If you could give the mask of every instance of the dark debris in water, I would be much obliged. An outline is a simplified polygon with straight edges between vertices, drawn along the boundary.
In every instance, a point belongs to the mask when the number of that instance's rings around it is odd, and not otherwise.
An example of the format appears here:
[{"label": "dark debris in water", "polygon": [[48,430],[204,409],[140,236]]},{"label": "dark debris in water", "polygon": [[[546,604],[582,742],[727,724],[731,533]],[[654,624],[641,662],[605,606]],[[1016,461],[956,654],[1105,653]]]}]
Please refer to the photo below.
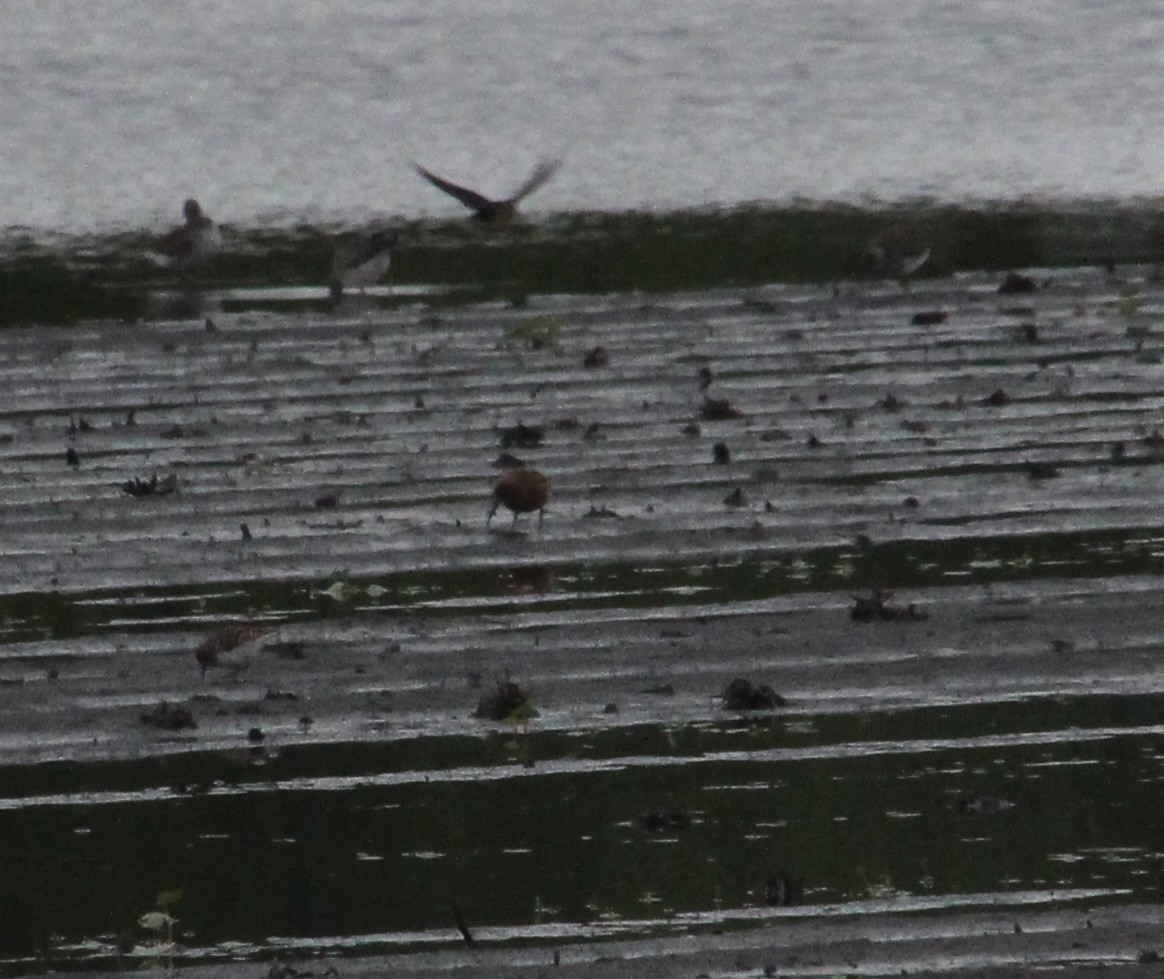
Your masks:
[{"label": "dark debris in water", "polygon": [[731,681],[722,693],[723,708],[731,710],[767,710],[786,705],[787,699],[775,692],[771,686],[741,677],[737,677]]},{"label": "dark debris in water", "polygon": [[1164,434],[1161,434],[1159,428],[1154,428],[1149,434],[1144,436],[1142,440],[1144,446],[1154,453],[1164,453]]},{"label": "dark debris in water", "polygon": [[914,602],[904,607],[890,604],[893,592],[873,589],[868,596],[852,595],[854,603],[850,610],[850,615],[853,621],[862,623],[873,622],[913,622],[922,621],[928,618],[928,613],[923,609],[919,609]]},{"label": "dark debris in water", "polygon": [[1043,481],[1055,478],[1060,475],[1060,471],[1059,467],[1051,463],[1043,462],[1027,462],[1026,467],[1028,476],[1033,481]]},{"label": "dark debris in water", "polygon": [[526,449],[536,448],[542,445],[545,437],[545,429],[540,426],[529,426],[520,422],[515,425],[500,430],[500,444],[503,449],[517,448]]},{"label": "dark debris in water", "polygon": [[1032,278],[1009,270],[1000,284],[997,291],[999,295],[1017,295],[1034,293],[1037,289],[1037,285]]},{"label": "dark debris in water", "polygon": [[741,487],[736,487],[723,500],[724,505],[734,508],[741,508],[748,505],[748,500]]},{"label": "dark debris in water", "polygon": [[187,729],[194,729],[198,726],[191,711],[183,705],[168,701],[162,701],[149,711],[140,715],[139,719],[142,724],[169,731],[175,731]]},{"label": "dark debris in water", "polygon": [[121,484],[121,488],[124,493],[133,497],[156,496],[163,496],[175,493],[178,489],[178,479],[176,473],[171,473],[160,480],[156,471],[148,480],[137,477],[132,478]]},{"label": "dark debris in water", "polygon": [[473,714],[476,718],[513,723],[520,723],[539,715],[532,703],[529,691],[510,679],[505,678],[496,680],[495,689],[481,698]]},{"label": "dark debris in water", "polygon": [[604,367],[609,366],[609,356],[606,350],[602,345],[596,346],[586,353],[583,359],[583,367],[589,369]]},{"label": "dark debris in water", "polygon": [[744,417],[743,413],[732,405],[728,399],[706,398],[702,406],[700,414],[701,418],[706,421],[718,421],[739,419]]}]

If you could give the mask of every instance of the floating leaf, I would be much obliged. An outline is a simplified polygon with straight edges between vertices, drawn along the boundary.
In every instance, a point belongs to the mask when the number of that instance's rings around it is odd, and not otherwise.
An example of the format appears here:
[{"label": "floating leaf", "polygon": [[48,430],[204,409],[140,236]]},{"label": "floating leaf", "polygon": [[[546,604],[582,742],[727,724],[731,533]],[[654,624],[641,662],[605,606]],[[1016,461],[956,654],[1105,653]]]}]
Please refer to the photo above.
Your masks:
[{"label": "floating leaf", "polygon": [[347,602],[352,600],[359,591],[347,582],[342,580],[336,580],[329,587],[318,592],[316,594],[328,597],[337,602]]},{"label": "floating leaf", "polygon": [[1133,287],[1128,287],[1122,290],[1116,302],[1117,313],[1122,317],[1134,317],[1140,312],[1141,304],[1141,300],[1137,290]]},{"label": "floating leaf", "polygon": [[510,327],[506,332],[507,339],[525,343],[532,349],[552,348],[556,346],[559,332],[564,321],[562,317],[551,314],[528,318]]}]

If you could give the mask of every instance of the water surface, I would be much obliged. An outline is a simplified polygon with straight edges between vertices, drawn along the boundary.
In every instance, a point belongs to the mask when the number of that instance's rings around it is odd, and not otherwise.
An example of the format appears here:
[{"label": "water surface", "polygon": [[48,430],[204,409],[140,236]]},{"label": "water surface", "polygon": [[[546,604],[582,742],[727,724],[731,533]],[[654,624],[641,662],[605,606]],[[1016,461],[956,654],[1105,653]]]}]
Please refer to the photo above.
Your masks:
[{"label": "water surface", "polygon": [[181,198],[194,195],[219,219],[250,228],[306,220],[356,224],[372,215],[447,216],[461,208],[409,172],[413,160],[500,197],[516,186],[539,156],[563,157],[568,166],[530,202],[536,213],[683,207],[757,201],[899,199],[923,195],[956,201],[1040,196],[1119,199],[1158,194],[1164,124],[1161,91],[1164,15],[1142,3],[1030,2],[1021,5],[882,0],[854,5],[843,0],[650,3],[540,4],[348,0],[238,5],[218,1],[160,9],[139,0],[19,2],[10,5],[0,46],[0,78],[14,95],[0,102],[0,225],[66,231],[162,226],[178,217]]}]

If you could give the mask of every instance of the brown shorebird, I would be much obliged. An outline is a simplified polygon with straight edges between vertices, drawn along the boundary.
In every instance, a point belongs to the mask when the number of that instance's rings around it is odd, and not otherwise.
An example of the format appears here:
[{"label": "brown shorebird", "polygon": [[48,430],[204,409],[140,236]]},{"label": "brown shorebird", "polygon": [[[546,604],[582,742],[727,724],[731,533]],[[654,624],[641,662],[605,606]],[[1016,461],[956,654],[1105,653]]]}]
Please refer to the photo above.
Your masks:
[{"label": "brown shorebird", "polygon": [[494,487],[493,503],[487,517],[487,526],[501,504],[513,512],[514,525],[521,514],[537,511],[539,515],[539,526],[541,526],[544,515],[544,508],[549,498],[550,486],[548,478],[535,469],[524,466],[505,469],[499,477]]},{"label": "brown shorebird", "polygon": [[342,240],[335,247],[329,287],[332,297],[337,300],[342,298],[345,289],[356,289],[361,291],[381,280],[390,268],[393,249],[398,239],[398,232],[382,230],[367,236],[352,235]]},{"label": "brown shorebird", "polygon": [[895,223],[884,230],[872,239],[867,247],[867,252],[873,258],[875,274],[898,281],[904,289],[908,289],[911,276],[919,270],[927,261],[930,255],[930,247],[914,240],[901,223]]},{"label": "brown shorebird", "polygon": [[267,627],[251,623],[233,623],[222,627],[205,638],[195,651],[195,656],[204,677],[208,667],[217,666],[225,667],[231,677],[248,666],[250,660],[242,655],[250,644],[268,634],[271,630]]},{"label": "brown shorebird", "polygon": [[525,182],[511,197],[501,200],[490,199],[472,190],[452,183],[435,175],[419,165],[413,164],[418,173],[435,186],[455,198],[474,212],[473,219],[485,224],[504,226],[509,224],[517,217],[517,204],[551,178],[558,168],[558,161],[540,161]]},{"label": "brown shorebird", "polygon": [[197,200],[187,198],[183,207],[185,223],[173,229],[156,242],[150,256],[157,264],[183,274],[205,265],[221,250],[222,244],[221,234],[215,224],[202,210]]}]

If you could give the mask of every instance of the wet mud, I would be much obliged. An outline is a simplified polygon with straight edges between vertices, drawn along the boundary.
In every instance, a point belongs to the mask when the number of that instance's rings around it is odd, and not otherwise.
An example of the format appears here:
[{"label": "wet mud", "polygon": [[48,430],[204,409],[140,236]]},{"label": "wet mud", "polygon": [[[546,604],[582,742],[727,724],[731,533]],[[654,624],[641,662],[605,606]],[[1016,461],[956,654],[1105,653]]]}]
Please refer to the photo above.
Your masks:
[{"label": "wet mud", "polygon": [[[166,963],[259,976],[277,959],[302,970],[481,971],[581,971],[773,974],[1150,966],[1158,925],[1163,669],[1160,658],[1162,289],[1149,267],[1026,270],[1032,289],[999,291],[1003,274],[967,273],[900,285],[872,281],[611,296],[544,295],[439,309],[386,289],[329,312],[237,308],[238,294],[183,294],[183,318],[0,331],[0,504],[6,541],[0,607],[0,825],[12,891],[39,896],[14,913],[0,956],[6,974]],[[546,474],[552,487],[544,512],[488,514],[503,452]]]}]

